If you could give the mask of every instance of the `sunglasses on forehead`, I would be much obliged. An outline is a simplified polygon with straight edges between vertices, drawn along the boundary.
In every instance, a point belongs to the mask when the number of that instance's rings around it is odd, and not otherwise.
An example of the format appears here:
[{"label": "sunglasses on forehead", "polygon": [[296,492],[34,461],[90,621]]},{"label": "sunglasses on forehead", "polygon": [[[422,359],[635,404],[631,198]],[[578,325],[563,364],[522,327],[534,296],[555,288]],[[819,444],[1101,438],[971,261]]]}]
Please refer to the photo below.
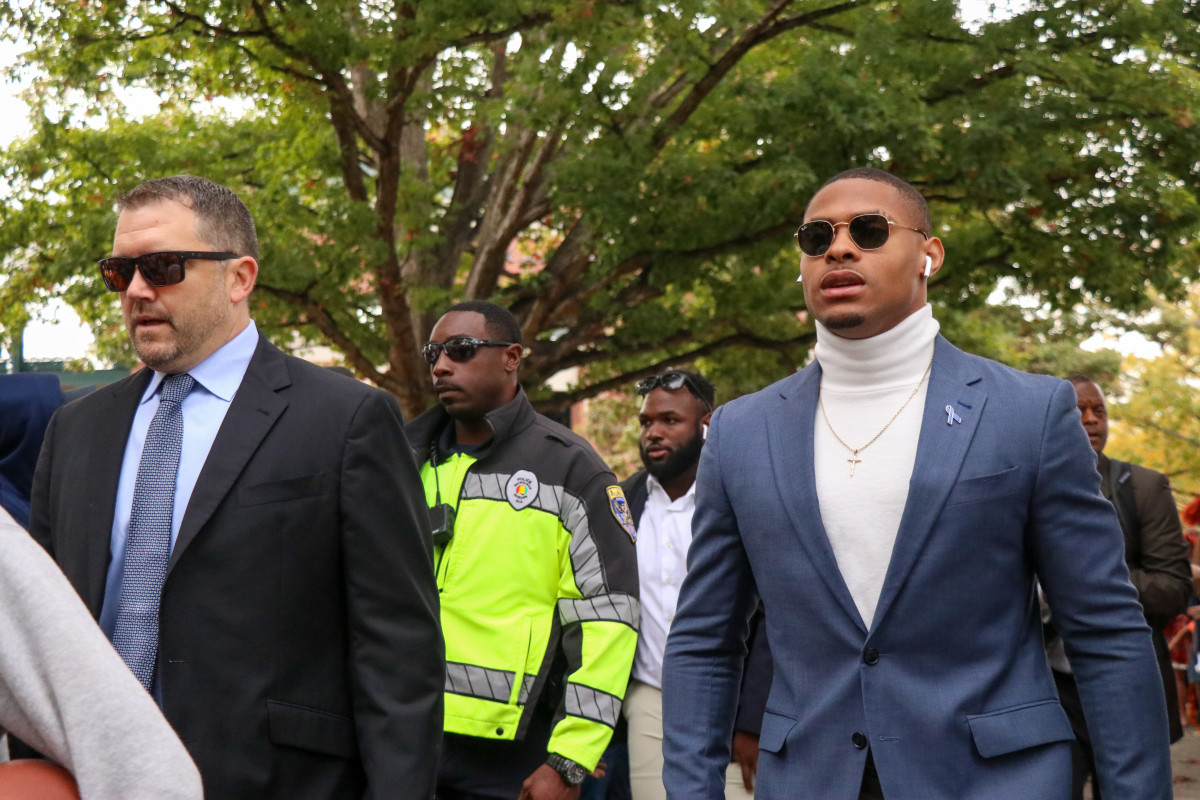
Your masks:
[{"label": "sunglasses on forehead", "polygon": [[494,340],[483,340],[466,336],[456,336],[441,342],[428,342],[421,350],[423,356],[431,368],[435,366],[443,351],[451,361],[461,363],[471,359],[476,355],[478,347],[508,347],[517,343]]},{"label": "sunglasses on forehead", "polygon": [[226,252],[183,251],[164,251],[145,254],[137,257],[108,257],[98,261],[105,285],[110,291],[121,292],[127,290],[132,281],[135,268],[150,286],[158,288],[180,284],[185,278],[185,263],[190,260],[205,260],[222,261],[239,257],[236,253]]},{"label": "sunglasses on forehead", "polygon": [[638,381],[635,386],[639,395],[644,396],[659,386],[668,391],[676,391],[687,386],[691,394],[700,399],[711,411],[711,404],[705,399],[704,395],[689,376],[681,371],[672,370],[656,375],[647,377]]},{"label": "sunglasses on forehead", "polygon": [[920,229],[907,226],[889,220],[881,214],[861,214],[846,222],[831,223],[825,220],[815,220],[801,225],[794,235],[800,250],[806,255],[813,257],[824,255],[832,244],[836,234],[836,228],[843,225],[847,226],[851,240],[860,250],[875,250],[884,246],[890,237],[890,231],[893,226],[920,233],[927,240],[930,235]]}]

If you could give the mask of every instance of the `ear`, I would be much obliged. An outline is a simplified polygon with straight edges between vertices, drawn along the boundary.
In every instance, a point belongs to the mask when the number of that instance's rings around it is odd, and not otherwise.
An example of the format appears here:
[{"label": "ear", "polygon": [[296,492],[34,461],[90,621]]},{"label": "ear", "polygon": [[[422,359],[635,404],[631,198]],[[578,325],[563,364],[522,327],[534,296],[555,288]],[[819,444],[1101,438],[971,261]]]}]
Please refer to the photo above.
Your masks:
[{"label": "ear", "polygon": [[924,243],[921,252],[921,272],[928,278],[936,274],[940,269],[944,261],[945,253],[942,243],[939,238],[933,237]]},{"label": "ear", "polygon": [[523,354],[524,346],[519,344],[513,344],[504,349],[504,367],[506,372],[514,373],[518,370]]},{"label": "ear", "polygon": [[247,298],[255,286],[258,270],[257,262],[253,257],[246,256],[238,259],[228,266],[226,272],[226,278],[232,303],[239,304]]}]

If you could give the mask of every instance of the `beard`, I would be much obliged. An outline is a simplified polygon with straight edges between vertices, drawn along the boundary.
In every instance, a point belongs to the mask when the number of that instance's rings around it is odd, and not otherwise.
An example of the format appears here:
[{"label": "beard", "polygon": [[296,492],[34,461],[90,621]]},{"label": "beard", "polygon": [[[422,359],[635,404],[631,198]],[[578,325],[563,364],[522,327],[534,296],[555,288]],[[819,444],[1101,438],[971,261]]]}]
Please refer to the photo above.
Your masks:
[{"label": "beard", "polygon": [[698,462],[704,443],[704,439],[701,433],[701,426],[698,422],[693,436],[687,443],[675,450],[671,451],[665,460],[651,464],[644,446],[639,445],[639,450],[645,469],[661,483],[672,480],[691,468]]},{"label": "beard", "polygon": [[821,322],[829,331],[846,330],[858,327],[864,324],[865,320],[864,314],[856,313],[851,313],[838,316],[831,316]]},{"label": "beard", "polygon": [[[171,313],[156,302],[133,302],[124,313],[127,332],[140,361],[152,369],[163,371],[201,351],[217,330],[228,323],[231,311],[227,295],[221,293],[223,283],[213,283],[209,290],[175,313]],[[162,324],[151,330],[140,329],[133,321],[142,313],[161,319]]]}]

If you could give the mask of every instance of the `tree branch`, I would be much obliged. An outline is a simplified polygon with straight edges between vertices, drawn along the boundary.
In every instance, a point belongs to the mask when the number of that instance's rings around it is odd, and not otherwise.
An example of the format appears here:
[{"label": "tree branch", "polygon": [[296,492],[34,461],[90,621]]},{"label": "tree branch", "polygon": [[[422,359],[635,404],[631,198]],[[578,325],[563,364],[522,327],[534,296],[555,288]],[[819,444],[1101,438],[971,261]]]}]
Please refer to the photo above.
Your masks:
[{"label": "tree branch", "polygon": [[1157,423],[1150,418],[1134,416],[1132,417],[1122,414],[1122,420],[1131,422],[1135,425],[1155,431],[1171,439],[1184,443],[1193,448],[1200,447],[1200,439],[1183,434],[1176,430],[1167,428]]},{"label": "tree branch", "polygon": [[380,372],[363,353],[355,343],[319,303],[315,302],[304,292],[296,292],[265,284],[261,280],[256,283],[256,287],[304,312],[309,323],[313,325],[338,348],[342,351],[358,372],[380,386],[384,386],[390,382],[388,376]]},{"label": "tree branch", "polygon": [[662,121],[652,136],[651,143],[654,150],[660,150],[679,129],[683,126],[704,100],[752,48],[788,31],[846,11],[865,4],[868,0],[850,0],[804,14],[778,20],[779,15],[795,0],[776,0],[759,21],[740,36],[728,49],[691,88],[687,95],[667,118]]},{"label": "tree branch", "polygon": [[560,146],[562,135],[561,128],[555,128],[539,136],[531,132],[524,134],[519,150],[492,199],[493,206],[498,211],[493,228],[488,225],[489,220],[486,216],[480,234],[481,245],[466,284],[466,296],[473,298],[486,297],[494,291],[503,269],[509,246],[524,227],[541,216],[540,209],[536,215],[529,213],[533,204],[544,197],[544,171]]},{"label": "tree branch", "polygon": [[571,390],[553,393],[549,396],[534,403],[535,407],[542,412],[562,411],[576,403],[607,391],[626,388],[641,378],[656,374],[667,368],[690,363],[700,358],[725,348],[740,346],[746,346],[772,350],[786,354],[800,345],[811,345],[815,340],[815,331],[810,331],[788,340],[772,340],[745,332],[738,332],[709,342],[686,352],[669,357],[637,370],[627,371],[619,375]]}]

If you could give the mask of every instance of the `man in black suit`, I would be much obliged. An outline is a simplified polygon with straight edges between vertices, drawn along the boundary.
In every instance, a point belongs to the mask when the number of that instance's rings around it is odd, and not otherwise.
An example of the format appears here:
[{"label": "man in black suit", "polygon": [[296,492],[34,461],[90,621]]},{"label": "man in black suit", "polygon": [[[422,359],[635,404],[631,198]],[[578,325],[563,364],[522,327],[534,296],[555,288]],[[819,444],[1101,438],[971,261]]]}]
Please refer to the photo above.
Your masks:
[{"label": "man in black suit", "polygon": [[[1066,378],[1075,388],[1081,421],[1097,459],[1102,494],[1115,506],[1125,539],[1125,560],[1148,624],[1164,687],[1170,742],[1175,742],[1183,736],[1176,687],[1167,644],[1163,634],[1164,627],[1186,608],[1192,589],[1190,558],[1168,476],[1140,465],[1114,460],[1103,454],[1109,432],[1106,399],[1100,386],[1087,375],[1073,374]],[[1088,779],[1092,781],[1092,798],[1101,798],[1096,779],[1095,756],[1076,681],[1062,642],[1052,624],[1047,629],[1047,652],[1061,700],[1076,736],[1072,744],[1072,799],[1083,800]]]},{"label": "man in black suit", "polygon": [[[1126,544],[1126,564],[1148,622],[1166,700],[1166,719],[1172,743],[1184,736],[1170,655],[1162,629],[1186,608],[1192,592],[1192,568],[1170,481],[1163,473],[1103,455],[1109,439],[1109,409],[1099,385],[1085,374],[1067,375],[1078,399],[1080,419],[1096,457],[1096,466],[1100,473],[1100,491],[1116,508]],[[1072,744],[1072,799],[1082,800],[1086,783],[1091,777],[1093,798],[1099,798],[1100,791],[1096,784],[1096,762],[1080,696],[1061,640],[1052,624],[1046,632],[1046,649],[1061,701],[1076,737]]]},{"label": "man in black suit", "polygon": [[215,798],[429,798],[441,735],[444,666],[427,510],[397,403],[387,394],[284,354],[257,333],[247,303],[258,273],[256,234],[248,209],[231,191],[202,178],[178,176],[144,183],[121,199],[112,257],[100,261],[108,289],[118,291],[129,336],[146,369],[62,409],[50,423],[34,483],[30,532],[51,553],[126,662],[156,699],[200,768],[207,796]]}]

